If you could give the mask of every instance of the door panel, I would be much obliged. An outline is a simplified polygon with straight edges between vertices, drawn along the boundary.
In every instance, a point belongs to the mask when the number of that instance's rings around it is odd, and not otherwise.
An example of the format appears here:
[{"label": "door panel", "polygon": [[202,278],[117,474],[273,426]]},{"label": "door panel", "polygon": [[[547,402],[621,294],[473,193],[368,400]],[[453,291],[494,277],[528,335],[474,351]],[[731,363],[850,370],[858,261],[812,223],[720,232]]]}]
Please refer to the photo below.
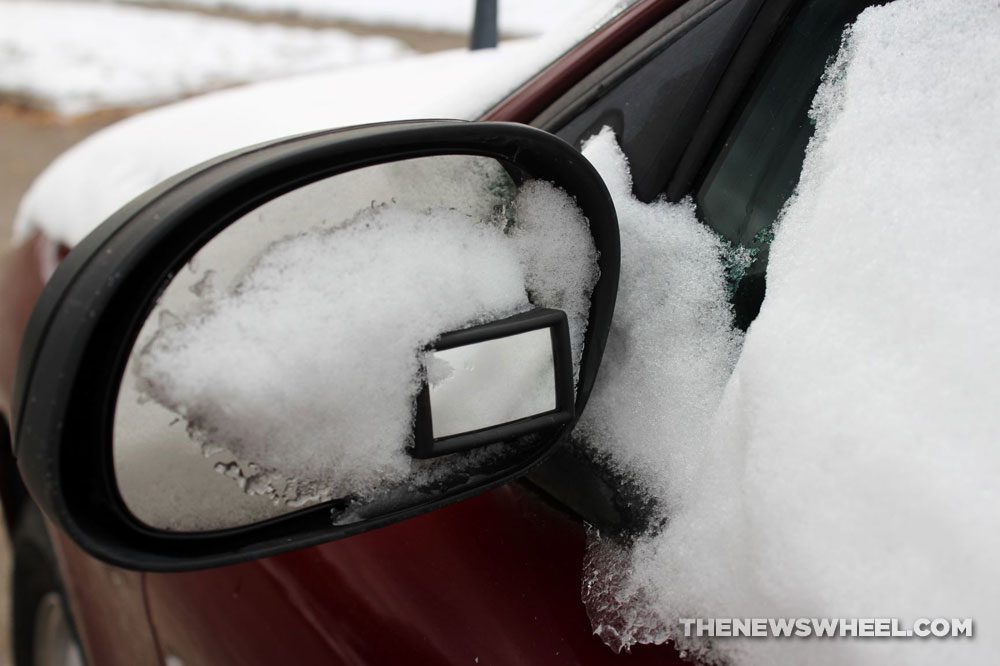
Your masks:
[{"label": "door panel", "polygon": [[325,545],[254,562],[212,570],[179,574],[147,574],[146,582],[151,614],[164,654],[178,657],[186,664],[373,664],[396,663],[460,664],[528,664],[681,663],[670,646],[645,646],[629,654],[616,655],[592,634],[580,594],[585,537],[583,524],[552,508],[521,484],[511,484],[481,496],[392,526]]},{"label": "door panel", "polygon": [[88,664],[96,666],[152,666],[161,663],[143,597],[142,574],[109,566],[87,555],[57,529],[49,527],[49,532],[59,563],[74,622],[85,652]]}]

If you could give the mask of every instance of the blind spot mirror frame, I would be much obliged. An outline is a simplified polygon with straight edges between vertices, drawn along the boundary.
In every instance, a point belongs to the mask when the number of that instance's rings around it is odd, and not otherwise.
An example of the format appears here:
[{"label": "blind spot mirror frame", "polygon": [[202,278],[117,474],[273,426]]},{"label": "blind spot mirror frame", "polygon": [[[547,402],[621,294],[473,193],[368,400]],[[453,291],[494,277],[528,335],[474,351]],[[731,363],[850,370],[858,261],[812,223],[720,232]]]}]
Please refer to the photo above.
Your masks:
[{"label": "blind spot mirror frame", "polygon": [[[459,349],[493,341],[516,338],[530,332],[548,329],[551,345],[551,364],[554,380],[554,408],[538,413],[531,412],[521,418],[455,434],[447,433],[440,437],[435,435],[432,381],[426,375],[418,398],[412,455],[417,458],[430,458],[466,450],[518,437],[568,423],[574,418],[573,371],[568,322],[565,313],[556,309],[538,308],[511,317],[448,333],[442,336],[428,349],[428,353]],[[504,377],[489,377],[485,379],[503,383]]]}]

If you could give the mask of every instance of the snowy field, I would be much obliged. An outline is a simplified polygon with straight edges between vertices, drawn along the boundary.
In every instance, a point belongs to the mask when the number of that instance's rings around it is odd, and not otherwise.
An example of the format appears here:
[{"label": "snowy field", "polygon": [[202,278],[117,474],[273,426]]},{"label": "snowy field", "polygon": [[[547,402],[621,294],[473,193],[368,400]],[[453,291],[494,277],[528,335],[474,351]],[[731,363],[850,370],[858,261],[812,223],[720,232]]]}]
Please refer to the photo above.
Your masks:
[{"label": "snowy field", "polygon": [[335,28],[318,30],[252,23],[185,12],[77,2],[13,2],[0,2],[0,96],[64,114],[79,114],[104,108],[147,106],[242,82],[389,59],[409,52],[400,41],[380,36],[356,36]]},{"label": "snowy field", "polygon": [[[71,116],[109,108],[145,107],[236,84],[389,59],[407,54],[410,50],[400,40],[380,35],[358,35],[328,24],[333,21],[362,28],[362,32],[387,28],[465,35],[471,30],[475,0],[435,0],[431,2],[326,0],[124,0],[120,3],[41,0],[0,0],[0,99]],[[507,0],[499,4],[499,27],[505,36],[540,34],[566,26],[593,3],[570,0]],[[293,27],[268,22],[289,17],[326,24],[315,27]],[[609,0],[596,4],[615,5]],[[225,17],[210,12],[227,12]]]},{"label": "snowy field", "polygon": [[[169,0],[171,5],[234,10],[247,13],[267,15],[289,15],[317,19],[350,21],[366,25],[376,25],[439,31],[467,33],[471,27],[475,0],[370,0],[366,2],[355,0]],[[507,35],[533,35],[560,27],[578,13],[581,7],[589,3],[585,0],[499,0],[498,19],[500,30]],[[124,0],[138,4],[163,4],[163,0]]]}]

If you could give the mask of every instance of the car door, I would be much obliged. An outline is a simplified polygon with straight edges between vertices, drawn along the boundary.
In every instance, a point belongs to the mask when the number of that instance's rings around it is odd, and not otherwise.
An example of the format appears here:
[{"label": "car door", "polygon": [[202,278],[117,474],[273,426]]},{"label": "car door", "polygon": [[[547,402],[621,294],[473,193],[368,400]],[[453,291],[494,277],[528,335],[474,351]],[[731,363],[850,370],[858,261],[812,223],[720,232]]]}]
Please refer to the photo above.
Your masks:
[{"label": "car door", "polygon": [[[681,659],[669,646],[647,646],[617,655],[595,638],[579,593],[589,524],[613,536],[643,530],[648,512],[641,493],[577,448],[565,446],[530,477],[465,502],[365,534],[267,559],[200,572],[144,575],[145,593],[163,657],[174,663],[449,663],[669,663]],[[807,111],[828,57],[836,51],[844,27],[867,2],[730,0],[687,3],[600,66],[533,119],[534,124],[578,144],[606,125],[613,127],[632,165],[635,194],[641,199],[694,197],[701,219],[735,247],[750,248],[756,259],[730,275],[737,326],[747,328],[763,300],[769,229],[795,186],[811,130]]]}]

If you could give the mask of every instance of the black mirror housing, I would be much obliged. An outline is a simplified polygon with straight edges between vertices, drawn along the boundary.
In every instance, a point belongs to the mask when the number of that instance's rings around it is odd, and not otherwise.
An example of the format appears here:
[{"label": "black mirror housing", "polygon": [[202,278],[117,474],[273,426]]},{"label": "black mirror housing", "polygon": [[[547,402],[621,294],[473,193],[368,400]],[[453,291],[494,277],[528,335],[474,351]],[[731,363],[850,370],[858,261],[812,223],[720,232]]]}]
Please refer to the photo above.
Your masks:
[{"label": "black mirror housing", "polygon": [[[538,129],[510,123],[425,120],[360,126],[288,138],[234,152],[183,172],[124,206],[71,251],[44,288],[24,334],[12,410],[15,456],[28,489],[45,514],[90,554],[121,567],[151,571],[178,571],[217,566],[275,554],[356,534],[411,517],[482,492],[520,476],[544,459],[570,432],[586,404],[600,364],[613,313],[618,284],[620,249],[614,206],[598,172],[572,146]],[[348,524],[332,524],[328,502],[247,526],[196,533],[175,533],[154,529],[136,519],[124,503],[116,485],[111,446],[116,396],[133,343],[162,290],[181,267],[201,247],[244,214],[281,195],[329,176],[383,163],[439,155],[475,155],[497,159],[517,181],[533,178],[549,181],[573,197],[588,220],[599,257],[600,278],[594,287],[574,403],[566,405],[564,389],[558,411],[529,453],[510,466],[492,470]]]}]

